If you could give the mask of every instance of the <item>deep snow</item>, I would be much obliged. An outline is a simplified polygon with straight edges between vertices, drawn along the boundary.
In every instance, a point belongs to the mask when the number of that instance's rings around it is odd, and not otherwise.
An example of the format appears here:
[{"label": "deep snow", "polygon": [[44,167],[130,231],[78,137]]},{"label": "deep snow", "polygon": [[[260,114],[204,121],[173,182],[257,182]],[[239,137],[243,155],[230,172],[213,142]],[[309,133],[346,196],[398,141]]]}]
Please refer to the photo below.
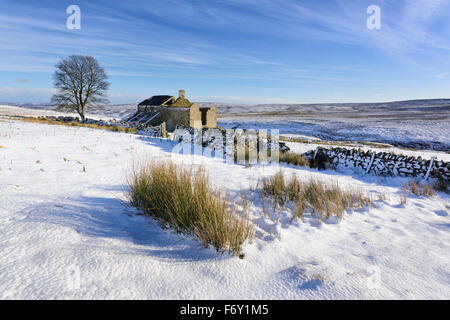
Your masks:
[{"label": "deep snow", "polygon": [[249,193],[252,203],[251,218],[256,227],[255,239],[244,247],[245,260],[203,248],[195,239],[162,229],[156,222],[123,205],[125,182],[133,163],[154,159],[172,160],[186,165],[203,165],[208,171],[213,184],[229,191],[237,198],[241,191],[254,187],[259,177],[276,173],[280,168],[256,166],[248,168],[201,156],[180,155],[172,153],[173,144],[167,141],[126,134],[91,129],[29,123],[0,119],[0,299],[67,299],[71,298],[94,299],[330,299],[391,299],[448,299],[450,295],[450,239],[449,196],[440,193],[431,198],[420,198],[409,195],[406,206],[399,205],[401,178],[366,177],[343,171],[318,171],[283,165],[286,175],[296,174],[301,178],[315,178],[361,188],[372,195],[386,194],[386,201],[375,201],[375,207],[345,214],[343,221],[321,224],[308,215],[303,222],[290,219],[289,212],[277,212],[264,217],[258,196]]}]

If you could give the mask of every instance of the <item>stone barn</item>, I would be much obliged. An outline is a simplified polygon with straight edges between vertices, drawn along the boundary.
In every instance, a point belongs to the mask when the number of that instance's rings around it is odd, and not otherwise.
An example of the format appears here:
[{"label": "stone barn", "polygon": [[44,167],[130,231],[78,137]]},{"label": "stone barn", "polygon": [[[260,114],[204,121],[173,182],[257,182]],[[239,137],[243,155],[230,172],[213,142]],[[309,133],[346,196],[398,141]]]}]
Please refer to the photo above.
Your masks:
[{"label": "stone barn", "polygon": [[139,103],[136,114],[127,120],[129,122],[138,122],[147,126],[156,126],[165,123],[167,131],[171,132],[178,126],[184,127],[201,128],[217,128],[217,108],[215,105],[207,108],[201,108],[195,103],[191,103],[185,96],[185,90],[179,90],[179,98],[168,95],[162,95],[154,96]]}]

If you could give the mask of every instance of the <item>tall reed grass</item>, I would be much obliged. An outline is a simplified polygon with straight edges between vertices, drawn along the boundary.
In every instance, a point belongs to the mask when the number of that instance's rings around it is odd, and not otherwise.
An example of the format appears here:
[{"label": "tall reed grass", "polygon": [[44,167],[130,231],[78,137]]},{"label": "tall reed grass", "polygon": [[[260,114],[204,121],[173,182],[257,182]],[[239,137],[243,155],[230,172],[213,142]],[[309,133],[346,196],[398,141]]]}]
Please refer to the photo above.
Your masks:
[{"label": "tall reed grass", "polygon": [[180,232],[195,235],[205,247],[211,245],[219,252],[229,251],[237,255],[241,255],[241,247],[245,241],[251,239],[253,233],[253,229],[249,220],[248,214],[240,215],[230,203],[227,195],[223,192],[214,190],[211,186],[205,171],[201,169],[196,172],[191,168],[184,168],[170,162],[166,163],[151,162],[134,170],[128,182],[128,192],[129,202],[134,206],[140,209],[146,214],[170,226]]},{"label": "tall reed grass", "polygon": [[276,205],[283,206],[290,201],[295,202],[295,217],[302,218],[305,212],[309,211],[313,214],[317,215],[321,221],[325,221],[331,216],[336,216],[342,219],[344,211],[348,209],[362,208],[372,204],[370,197],[364,195],[362,191],[354,188],[343,188],[337,183],[324,183],[317,180],[311,179],[307,181],[300,181],[295,174],[289,179],[285,178],[281,171],[273,176],[262,179],[262,196],[266,198],[271,197]]}]

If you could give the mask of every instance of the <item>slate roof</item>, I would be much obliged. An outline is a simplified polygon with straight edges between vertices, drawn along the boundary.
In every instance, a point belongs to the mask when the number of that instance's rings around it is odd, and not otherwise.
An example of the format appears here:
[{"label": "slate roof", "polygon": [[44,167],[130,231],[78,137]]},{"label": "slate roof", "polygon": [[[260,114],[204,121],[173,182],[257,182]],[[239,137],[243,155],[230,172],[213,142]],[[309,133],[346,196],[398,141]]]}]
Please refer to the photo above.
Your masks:
[{"label": "slate roof", "polygon": [[143,105],[148,106],[159,106],[169,99],[173,97],[174,96],[166,95],[156,95],[158,96],[153,96],[150,98],[145,100],[140,103],[139,102],[139,106]]}]

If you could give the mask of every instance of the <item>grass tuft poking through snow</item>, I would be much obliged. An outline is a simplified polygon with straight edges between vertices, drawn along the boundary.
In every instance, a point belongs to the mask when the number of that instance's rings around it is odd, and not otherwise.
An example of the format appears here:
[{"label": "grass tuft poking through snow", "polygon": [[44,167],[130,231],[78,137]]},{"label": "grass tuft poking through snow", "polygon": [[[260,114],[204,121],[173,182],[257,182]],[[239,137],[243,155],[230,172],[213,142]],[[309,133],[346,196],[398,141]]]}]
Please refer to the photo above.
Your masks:
[{"label": "grass tuft poking through snow", "polygon": [[448,189],[449,185],[448,180],[446,180],[441,177],[440,177],[436,179],[435,180],[433,183],[433,188],[435,191],[446,192],[448,193]]},{"label": "grass tuft poking through snow", "polygon": [[169,225],[178,231],[184,233],[193,234],[206,246],[213,245],[218,252],[229,251],[241,257],[241,246],[246,240],[250,240],[253,234],[253,229],[250,223],[248,215],[241,217],[231,205],[224,193],[212,189],[205,171],[201,169],[195,172],[190,168],[183,168],[172,163],[149,162],[149,164],[142,166],[134,171],[128,184],[128,194],[131,205],[141,209],[144,213]]},{"label": "grass tuft poking through snow", "polygon": [[[297,166],[306,167],[311,167],[310,163],[303,155],[289,151],[284,152],[279,152],[279,159],[278,159],[280,163],[285,163]],[[243,157],[247,166],[250,166],[250,150],[247,144],[244,150]],[[234,151],[234,162],[238,164],[238,153],[236,145]],[[256,151],[256,160],[263,161],[263,155]],[[269,148],[266,155],[269,159],[271,156],[271,150]]]},{"label": "grass tuft poking through snow", "polygon": [[308,160],[303,156],[299,154],[289,151],[287,152],[281,152],[279,156],[279,162],[281,162],[291,164],[297,166],[301,166],[310,167],[310,164]]},{"label": "grass tuft poking through snow", "polygon": [[407,183],[403,183],[403,184],[402,188],[405,193],[408,191],[412,193],[414,195],[419,196],[430,197],[434,195],[435,193],[432,186],[430,184],[426,183],[421,183],[414,180],[409,180],[409,182]]},{"label": "grass tuft poking through snow", "polygon": [[331,216],[336,216],[342,219],[343,214],[346,209],[362,208],[372,204],[372,200],[367,196],[363,194],[361,190],[341,187],[338,183],[334,183],[326,184],[313,179],[305,182],[299,181],[295,174],[287,181],[284,176],[283,172],[279,171],[276,175],[262,179],[262,197],[272,197],[276,205],[284,206],[287,202],[294,201],[296,205],[295,208],[295,216],[301,219],[307,210],[318,216],[321,221],[325,221]]}]

